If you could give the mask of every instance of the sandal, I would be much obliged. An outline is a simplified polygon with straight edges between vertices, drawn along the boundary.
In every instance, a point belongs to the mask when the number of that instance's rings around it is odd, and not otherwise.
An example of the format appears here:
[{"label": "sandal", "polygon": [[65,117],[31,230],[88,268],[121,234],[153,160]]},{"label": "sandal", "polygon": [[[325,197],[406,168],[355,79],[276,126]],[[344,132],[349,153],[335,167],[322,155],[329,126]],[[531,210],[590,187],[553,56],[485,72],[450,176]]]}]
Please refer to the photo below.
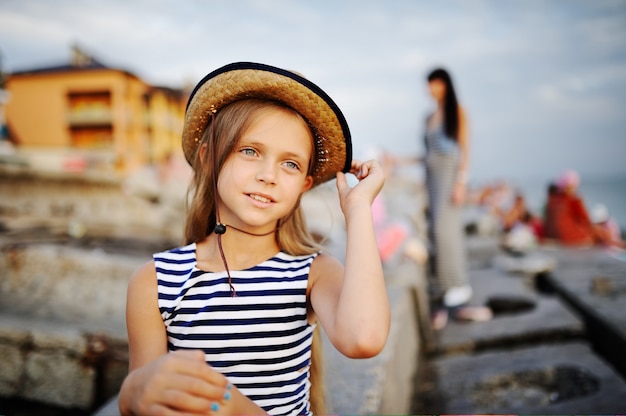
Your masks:
[{"label": "sandal", "polygon": [[449,316],[447,309],[439,309],[434,312],[431,323],[433,330],[434,330],[438,331],[443,329],[447,325]]},{"label": "sandal", "polygon": [[454,318],[459,321],[482,322],[490,321],[493,317],[493,311],[489,307],[483,306],[463,306],[456,309],[454,314]]}]

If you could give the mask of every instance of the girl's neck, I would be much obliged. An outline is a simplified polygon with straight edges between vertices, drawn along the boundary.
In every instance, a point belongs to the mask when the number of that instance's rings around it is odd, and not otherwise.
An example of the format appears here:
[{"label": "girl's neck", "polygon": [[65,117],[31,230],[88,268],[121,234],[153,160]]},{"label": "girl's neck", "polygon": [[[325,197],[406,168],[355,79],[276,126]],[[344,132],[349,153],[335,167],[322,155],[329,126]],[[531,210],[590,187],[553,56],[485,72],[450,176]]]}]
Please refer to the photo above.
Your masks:
[{"label": "girl's neck", "polygon": [[[227,232],[221,236],[223,252],[227,260],[229,269],[234,270],[241,270],[254,266],[276,254],[280,250],[276,241],[275,233],[264,236],[252,236],[227,228]],[[217,235],[213,233],[204,240],[197,244],[196,255],[199,269],[210,271],[221,271],[225,270],[224,266],[218,246]]]}]

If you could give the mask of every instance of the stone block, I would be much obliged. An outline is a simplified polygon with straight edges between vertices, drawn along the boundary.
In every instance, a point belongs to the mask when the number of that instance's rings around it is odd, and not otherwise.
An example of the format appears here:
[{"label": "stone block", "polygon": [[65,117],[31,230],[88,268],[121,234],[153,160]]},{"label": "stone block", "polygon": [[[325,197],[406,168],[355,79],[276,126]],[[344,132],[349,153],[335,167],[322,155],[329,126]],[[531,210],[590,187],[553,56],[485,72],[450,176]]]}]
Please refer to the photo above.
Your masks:
[{"label": "stone block", "polygon": [[15,324],[15,319],[9,315],[0,314],[0,344],[8,344],[18,346],[26,346],[31,344],[31,336],[29,331],[26,327]]},{"label": "stone block", "polygon": [[102,390],[99,392],[102,397],[111,397],[117,394],[128,372],[128,359],[127,355],[124,359],[113,357],[108,358],[105,364],[101,367],[102,375]]},{"label": "stone block", "polygon": [[413,393],[413,381],[420,352],[419,333],[418,313],[415,303],[415,298],[408,288],[403,290],[398,299],[394,299],[393,321],[388,341],[391,348],[385,350],[383,358],[387,360],[383,374],[384,382],[381,392],[379,408],[365,409],[371,414],[406,414],[410,413],[411,400]]},{"label": "stone block", "polygon": [[490,265],[494,256],[500,251],[498,238],[481,235],[477,236],[469,236],[465,239],[469,266],[472,269],[482,269]]},{"label": "stone block", "polygon": [[459,414],[617,414],[624,411],[624,399],[626,395],[626,384],[624,380],[586,344],[580,341],[555,345],[541,345],[533,347],[490,352],[479,354],[444,357],[434,361],[438,377],[438,390],[445,402],[444,408],[424,409],[429,412]]},{"label": "stone block", "polygon": [[117,335],[125,335],[125,305],[127,285],[134,271],[150,257],[140,258],[129,256],[107,254],[99,250],[86,250],[73,247],[41,244],[3,250],[0,254],[0,268],[6,273],[0,281],[1,311],[16,315],[22,314],[35,318],[66,322],[91,333],[100,330]]},{"label": "stone block", "polygon": [[419,355],[419,334],[418,313],[414,291],[416,282],[421,275],[417,267],[400,267],[389,272],[387,288],[391,307],[391,327],[386,346],[378,356],[369,359],[359,360],[350,359],[337,352],[328,339],[324,339],[325,371],[326,388],[329,405],[328,411],[335,414],[409,414],[413,390],[413,379]]},{"label": "stone block", "polygon": [[626,356],[624,352],[626,345],[626,279],[626,262],[623,258],[619,258],[615,252],[596,248],[577,249],[549,248],[550,254],[558,259],[560,266],[551,274],[545,277],[546,285],[552,288],[573,308],[577,311],[586,324],[589,339],[597,352],[610,361],[621,374],[626,378]]},{"label": "stone block", "polygon": [[20,397],[69,408],[73,407],[87,409],[93,405],[95,390],[95,383],[96,373],[94,369],[83,364],[79,358],[69,356],[62,351],[56,350],[48,351],[33,351],[26,357],[24,380]]},{"label": "stone block", "polygon": [[551,249],[550,254],[559,260],[559,267],[550,275],[548,279],[558,292],[586,316],[607,325],[622,342],[626,344],[626,310],[624,306],[626,302],[626,281],[624,277],[626,273],[626,262],[612,257],[607,251],[595,249]]},{"label": "stone block", "polygon": [[120,416],[118,398],[118,396],[116,395],[103,404],[92,416]]},{"label": "stone block", "polygon": [[33,349],[38,350],[60,351],[69,356],[78,357],[83,357],[87,350],[87,341],[80,331],[72,327],[65,326],[55,322],[50,322],[46,330],[38,329],[32,329],[31,333],[32,339],[32,345]]},{"label": "stone block", "polygon": [[530,309],[507,313],[496,313],[491,321],[483,322],[463,322],[451,321],[444,330],[438,333],[437,353],[452,353],[469,352],[494,347],[510,346],[519,343],[551,341],[562,339],[582,338],[585,334],[584,322],[555,296],[545,295],[535,291],[533,277],[507,273],[494,269],[480,269],[469,272],[474,293],[470,303],[476,305],[487,305],[490,300],[505,299],[515,300],[533,305]]},{"label": "stone block", "polygon": [[12,345],[4,345],[0,344],[0,372],[0,396],[9,397],[13,396],[18,392],[21,381],[21,377],[24,370],[24,357],[18,346]]}]

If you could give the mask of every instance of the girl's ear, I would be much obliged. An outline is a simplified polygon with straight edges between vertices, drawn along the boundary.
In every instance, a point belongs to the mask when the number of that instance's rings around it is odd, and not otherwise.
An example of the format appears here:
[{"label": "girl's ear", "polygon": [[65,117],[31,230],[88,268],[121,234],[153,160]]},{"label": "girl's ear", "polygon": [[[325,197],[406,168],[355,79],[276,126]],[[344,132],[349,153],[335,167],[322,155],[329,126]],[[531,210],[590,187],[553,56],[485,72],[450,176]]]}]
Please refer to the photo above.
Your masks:
[{"label": "girl's ear", "polygon": [[303,193],[311,189],[313,184],[313,177],[310,175],[308,175],[305,179],[305,181],[302,189],[302,193]]}]

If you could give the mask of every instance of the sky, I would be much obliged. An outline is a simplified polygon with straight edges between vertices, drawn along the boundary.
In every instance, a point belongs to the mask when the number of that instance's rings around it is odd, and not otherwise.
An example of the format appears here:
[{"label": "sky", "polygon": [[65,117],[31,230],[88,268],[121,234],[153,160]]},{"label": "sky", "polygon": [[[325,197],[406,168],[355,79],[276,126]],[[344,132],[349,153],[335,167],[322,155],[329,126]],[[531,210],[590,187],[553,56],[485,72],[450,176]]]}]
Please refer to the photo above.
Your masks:
[{"label": "sky", "polygon": [[626,0],[314,0],[241,0],[235,1],[179,0],[0,0],[0,49],[3,70],[9,72],[68,63],[73,43],[78,45],[106,65],[132,72],[151,84],[176,87],[194,84],[209,72],[230,62],[255,61],[298,71],[324,89],[340,107],[350,125],[355,155],[363,159],[377,150],[402,155],[423,154],[424,119],[434,106],[426,88],[425,76],[436,67],[445,67],[452,75],[457,94],[470,120],[470,177],[474,184],[500,178],[515,181],[552,179],[566,169],[577,169],[583,177],[626,176]]}]

